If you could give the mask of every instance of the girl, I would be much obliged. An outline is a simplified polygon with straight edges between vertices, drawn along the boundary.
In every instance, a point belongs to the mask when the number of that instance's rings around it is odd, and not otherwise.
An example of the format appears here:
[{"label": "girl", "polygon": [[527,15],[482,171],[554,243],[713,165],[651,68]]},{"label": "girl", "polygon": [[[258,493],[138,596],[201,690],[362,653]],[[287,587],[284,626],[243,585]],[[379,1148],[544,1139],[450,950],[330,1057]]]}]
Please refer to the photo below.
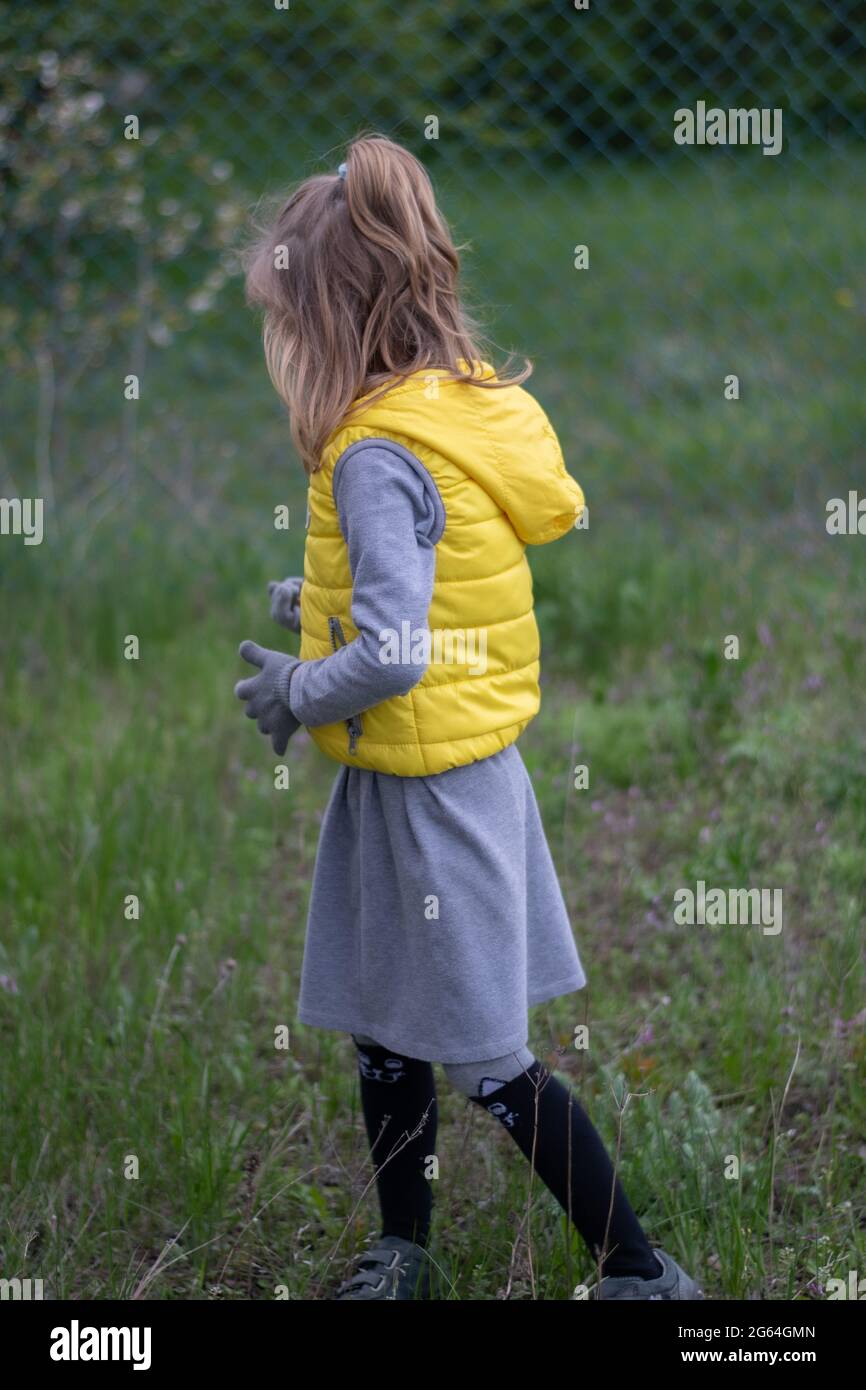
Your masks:
[{"label": "girl", "polygon": [[651,1249],[596,1131],[574,1095],[527,1048],[529,1007],[584,987],[585,981],[531,784],[515,741],[539,708],[539,645],[525,545],[550,542],[570,531],[585,506],[581,490],[565,470],[558,441],[542,409],[521,385],[532,369],[499,374],[480,355],[475,329],[458,301],[458,256],[422,165],[406,150],[380,135],[353,140],[336,174],[313,176],[299,186],[248,258],[248,295],[264,312],[264,342],[271,378],[290,411],[293,438],[309,478],[304,578],[271,585],[272,614],[301,635],[300,659],[244,641],[239,654],[258,670],[235,691],[280,756],[300,723],[339,768],[324,818],[313,880],[298,1012],[303,1023],[350,1032],[357,1047],[362,1102],[382,1212],[382,1236],[336,1293],[340,1301],[430,1298],[428,1246],[432,1199],[423,1164],[435,1150],[437,1111],[432,1061],[443,1063],[448,1080],[501,1123],[566,1210],[599,1263],[595,1296],[606,1299],[694,1299],[703,1295],[669,1254]]}]

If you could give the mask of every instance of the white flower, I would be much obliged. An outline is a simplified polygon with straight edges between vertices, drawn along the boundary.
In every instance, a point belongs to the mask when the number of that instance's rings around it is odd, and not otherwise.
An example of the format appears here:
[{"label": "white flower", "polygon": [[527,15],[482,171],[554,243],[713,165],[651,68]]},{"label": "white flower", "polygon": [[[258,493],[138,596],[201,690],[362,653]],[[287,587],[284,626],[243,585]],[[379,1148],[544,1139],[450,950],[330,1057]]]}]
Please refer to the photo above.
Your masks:
[{"label": "white flower", "polygon": [[167,346],[173,341],[174,336],[168,326],[163,322],[154,322],[150,327],[148,331],[148,335],[155,345],[162,347]]}]

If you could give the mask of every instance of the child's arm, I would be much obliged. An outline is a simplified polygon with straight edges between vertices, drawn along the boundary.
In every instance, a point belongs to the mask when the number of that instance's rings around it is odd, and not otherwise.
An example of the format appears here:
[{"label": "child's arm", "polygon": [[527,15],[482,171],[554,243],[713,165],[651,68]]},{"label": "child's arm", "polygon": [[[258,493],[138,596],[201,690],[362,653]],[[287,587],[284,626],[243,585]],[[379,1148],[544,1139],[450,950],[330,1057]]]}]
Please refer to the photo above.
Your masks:
[{"label": "child's arm", "polygon": [[303,581],[302,577],[289,577],[281,581],[271,581],[268,586],[271,616],[274,621],[293,632],[300,633],[300,594]]},{"label": "child's arm", "polygon": [[259,668],[259,674],[238,682],[235,687],[235,695],[245,702],[245,713],[248,718],[255,719],[260,732],[270,736],[274,750],[280,756],[284,755],[290,736],[299,728],[299,721],[292,713],[289,702],[289,686],[294,669],[300,665],[298,658],[273,650],[261,647],[248,639],[241,644],[239,655],[250,664]]},{"label": "child's arm", "polygon": [[426,629],[435,573],[435,547],[444,527],[444,508],[433,480],[413,456],[395,444],[355,445],[340,461],[334,475],[334,491],[342,532],[347,542],[353,583],[351,618],[359,636],[327,657],[301,663],[292,673],[290,695],[292,713],[305,725],[315,727],[352,717],[393,696],[405,694],[423,677],[425,663],[383,663],[383,633],[388,629],[400,635],[404,621],[412,633]]}]

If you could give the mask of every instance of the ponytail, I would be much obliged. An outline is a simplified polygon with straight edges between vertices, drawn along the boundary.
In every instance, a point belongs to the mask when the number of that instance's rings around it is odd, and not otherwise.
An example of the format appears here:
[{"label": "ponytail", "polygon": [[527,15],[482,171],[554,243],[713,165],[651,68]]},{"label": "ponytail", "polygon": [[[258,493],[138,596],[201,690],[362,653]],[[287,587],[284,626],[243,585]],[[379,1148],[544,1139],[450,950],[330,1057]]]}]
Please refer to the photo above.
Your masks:
[{"label": "ponytail", "polygon": [[250,302],[264,308],[264,339],[266,358],[273,383],[289,410],[294,441],[308,474],[320,466],[322,448],[359,398],[378,399],[410,374],[428,368],[442,369],[467,385],[494,389],[523,382],[533,370],[529,361],[515,374],[480,379],[476,364],[488,356],[476,325],[461,304],[458,290],[459,256],[423,165],[407,149],[381,135],[364,135],[350,142],[338,173],[314,176],[301,184],[247,255],[247,292]]}]

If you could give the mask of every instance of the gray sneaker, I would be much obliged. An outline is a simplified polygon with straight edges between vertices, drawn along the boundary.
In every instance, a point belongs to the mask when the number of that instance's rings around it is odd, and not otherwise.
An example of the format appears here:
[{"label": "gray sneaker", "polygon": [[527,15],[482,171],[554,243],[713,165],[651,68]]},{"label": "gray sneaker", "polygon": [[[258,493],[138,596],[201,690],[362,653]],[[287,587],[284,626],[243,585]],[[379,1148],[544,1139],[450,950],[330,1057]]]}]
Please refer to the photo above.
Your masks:
[{"label": "gray sneaker", "polygon": [[406,1239],[396,1236],[385,1236],[359,1258],[357,1270],[339,1286],[334,1297],[336,1301],[390,1300],[407,1301],[431,1298],[429,1258],[424,1248]]},{"label": "gray sneaker", "polygon": [[685,1300],[704,1300],[704,1295],[696,1283],[664,1250],[653,1250],[662,1272],[656,1280],[642,1280],[627,1276],[623,1277],[608,1276],[603,1278],[594,1291],[593,1298],[600,1300],[648,1300],[652,1301]]}]

